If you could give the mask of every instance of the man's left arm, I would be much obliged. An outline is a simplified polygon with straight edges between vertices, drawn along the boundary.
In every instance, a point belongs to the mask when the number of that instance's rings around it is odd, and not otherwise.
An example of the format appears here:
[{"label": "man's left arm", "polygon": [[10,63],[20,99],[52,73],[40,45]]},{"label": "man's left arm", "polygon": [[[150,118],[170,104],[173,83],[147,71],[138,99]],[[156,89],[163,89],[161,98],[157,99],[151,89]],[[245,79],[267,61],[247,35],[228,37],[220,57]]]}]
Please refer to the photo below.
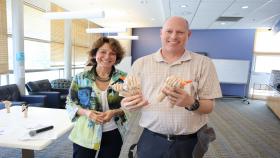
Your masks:
[{"label": "man's left arm", "polygon": [[198,100],[196,99],[192,96],[187,93],[187,92],[180,88],[174,87],[176,88],[166,87],[161,91],[167,96],[167,97],[170,103],[170,104],[181,107],[185,107],[187,109],[185,110],[193,111],[197,112],[201,114],[206,114],[211,113],[214,107],[215,100],[213,99],[200,99]]},{"label": "man's left arm", "polygon": [[[198,105],[199,107],[195,110],[193,110],[201,114],[207,114],[212,112],[215,104],[215,100],[213,99],[199,99],[201,100],[197,100],[199,105]],[[194,100],[194,104],[191,105],[186,107],[188,109],[190,109],[195,103],[195,102]]]}]

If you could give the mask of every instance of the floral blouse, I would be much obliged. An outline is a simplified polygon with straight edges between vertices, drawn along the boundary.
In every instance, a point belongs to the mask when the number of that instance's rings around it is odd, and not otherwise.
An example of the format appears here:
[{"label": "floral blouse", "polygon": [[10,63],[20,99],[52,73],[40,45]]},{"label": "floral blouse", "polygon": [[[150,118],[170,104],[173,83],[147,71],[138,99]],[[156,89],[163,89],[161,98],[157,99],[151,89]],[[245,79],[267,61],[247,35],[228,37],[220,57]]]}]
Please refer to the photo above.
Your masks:
[{"label": "floral blouse", "polygon": [[[98,90],[96,88],[95,83],[95,77],[93,72],[94,66],[91,70],[82,72],[74,77],[69,90],[69,95],[67,96],[66,107],[69,114],[70,118],[75,124],[68,138],[73,142],[81,146],[91,149],[99,150],[101,141],[102,133],[102,125],[98,124],[84,116],[80,116],[76,114],[79,107],[81,108],[99,111],[102,111],[102,106],[100,103]],[[122,98],[117,92],[113,90],[110,86],[116,83],[122,83],[126,75],[126,73],[116,69],[113,69],[113,72],[107,92],[107,96],[109,107],[109,109],[116,109],[120,108],[120,102]],[[112,118],[116,123],[121,134],[124,135],[126,131],[126,118],[124,114],[119,116],[115,116]]]}]

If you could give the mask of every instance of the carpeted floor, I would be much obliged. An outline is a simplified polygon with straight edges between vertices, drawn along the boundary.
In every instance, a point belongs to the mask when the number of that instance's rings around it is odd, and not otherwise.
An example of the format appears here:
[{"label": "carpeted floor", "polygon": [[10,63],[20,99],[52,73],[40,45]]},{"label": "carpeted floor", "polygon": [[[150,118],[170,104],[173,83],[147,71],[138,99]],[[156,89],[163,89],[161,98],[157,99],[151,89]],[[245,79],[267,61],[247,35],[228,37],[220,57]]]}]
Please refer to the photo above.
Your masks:
[{"label": "carpeted floor", "polygon": [[[240,103],[242,102],[237,99],[222,99],[217,102],[214,112],[210,116],[210,125],[216,129],[217,138],[210,146],[205,158],[280,158],[280,120],[266,107],[265,102],[253,100],[249,105]],[[72,158],[72,143],[67,139],[69,132],[48,146],[45,150],[35,151],[35,158]],[[120,158],[126,158],[128,148],[130,144],[136,142],[141,129],[138,128],[136,122],[140,115],[136,114],[132,121],[132,127],[131,132],[126,140]],[[0,158],[17,158],[21,157],[21,149],[16,149],[6,148],[0,147]]]},{"label": "carpeted floor", "polygon": [[208,152],[205,156],[207,158],[275,158],[280,158],[280,121],[267,107],[263,101],[250,101],[251,105],[243,104],[238,100],[231,100],[223,99],[218,102],[215,108],[215,112],[211,114],[210,119],[211,119],[210,124],[215,128],[217,136],[217,140],[212,143]]}]

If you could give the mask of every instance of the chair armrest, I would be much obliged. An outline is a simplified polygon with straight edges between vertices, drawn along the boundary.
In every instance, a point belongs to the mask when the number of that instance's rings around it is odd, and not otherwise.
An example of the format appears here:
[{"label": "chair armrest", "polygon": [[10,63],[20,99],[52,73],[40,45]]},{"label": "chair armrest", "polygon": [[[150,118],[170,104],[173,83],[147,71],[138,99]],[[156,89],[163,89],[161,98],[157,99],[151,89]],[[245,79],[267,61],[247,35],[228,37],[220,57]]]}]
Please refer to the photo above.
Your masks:
[{"label": "chair armrest", "polygon": [[[15,106],[21,106],[23,104],[27,104],[27,102],[23,101],[11,101],[12,104],[10,105]],[[0,103],[0,109],[1,109],[5,108],[5,104],[1,102]]]},{"label": "chair armrest", "polygon": [[1,102],[0,103],[0,110],[5,108],[5,104]]},{"label": "chair armrest", "polygon": [[25,101],[31,105],[29,106],[44,107],[45,107],[47,103],[47,96],[45,95],[22,95],[21,98],[21,100]]},{"label": "chair armrest", "polygon": [[54,91],[40,91],[38,92],[29,92],[30,95],[41,95],[54,96],[58,96],[62,93]]},{"label": "chair armrest", "polygon": [[61,93],[62,94],[68,94],[69,93],[69,89],[61,88],[52,88],[52,91],[56,91]]},{"label": "chair armrest", "polygon": [[14,106],[20,106],[24,104],[28,104],[27,103],[26,101],[11,101],[13,107]]},{"label": "chair armrest", "polygon": [[55,108],[57,108],[60,104],[60,94],[62,93],[58,92],[46,91],[42,91],[40,92],[31,92],[28,94],[33,95],[46,95],[47,97],[46,103],[46,107]]}]

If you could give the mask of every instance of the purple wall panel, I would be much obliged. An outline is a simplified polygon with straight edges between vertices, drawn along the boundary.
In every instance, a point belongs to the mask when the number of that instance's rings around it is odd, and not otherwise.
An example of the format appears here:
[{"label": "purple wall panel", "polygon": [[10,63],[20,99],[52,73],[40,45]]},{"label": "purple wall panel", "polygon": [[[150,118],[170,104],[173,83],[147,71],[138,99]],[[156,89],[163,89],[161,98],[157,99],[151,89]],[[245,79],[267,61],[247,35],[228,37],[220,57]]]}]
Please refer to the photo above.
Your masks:
[{"label": "purple wall panel", "polygon": [[140,29],[133,29],[133,35],[137,35],[139,36],[139,40],[136,40],[132,41],[132,60],[134,61],[138,58],[152,53],[153,52],[157,51],[161,46],[160,37],[160,28],[142,28]]},{"label": "purple wall panel", "polygon": [[190,38],[188,45],[188,49],[192,50],[193,51],[203,51],[208,53],[210,58],[221,59],[233,59],[248,60],[252,60],[252,55],[254,42],[254,38],[255,30],[194,30],[193,32],[192,30],[192,35]]},{"label": "purple wall panel", "polygon": [[[187,48],[192,51],[202,52],[206,52],[210,58],[221,59],[251,60],[252,62],[254,41],[255,29],[218,29],[216,30],[193,30],[191,36],[187,45]],[[156,51],[161,47],[160,37],[160,28],[137,28],[133,30],[133,35],[139,35],[139,40],[132,42],[132,60],[134,61],[138,58]],[[223,95],[236,95],[243,96],[245,85],[223,84],[220,86],[222,87]]]}]

